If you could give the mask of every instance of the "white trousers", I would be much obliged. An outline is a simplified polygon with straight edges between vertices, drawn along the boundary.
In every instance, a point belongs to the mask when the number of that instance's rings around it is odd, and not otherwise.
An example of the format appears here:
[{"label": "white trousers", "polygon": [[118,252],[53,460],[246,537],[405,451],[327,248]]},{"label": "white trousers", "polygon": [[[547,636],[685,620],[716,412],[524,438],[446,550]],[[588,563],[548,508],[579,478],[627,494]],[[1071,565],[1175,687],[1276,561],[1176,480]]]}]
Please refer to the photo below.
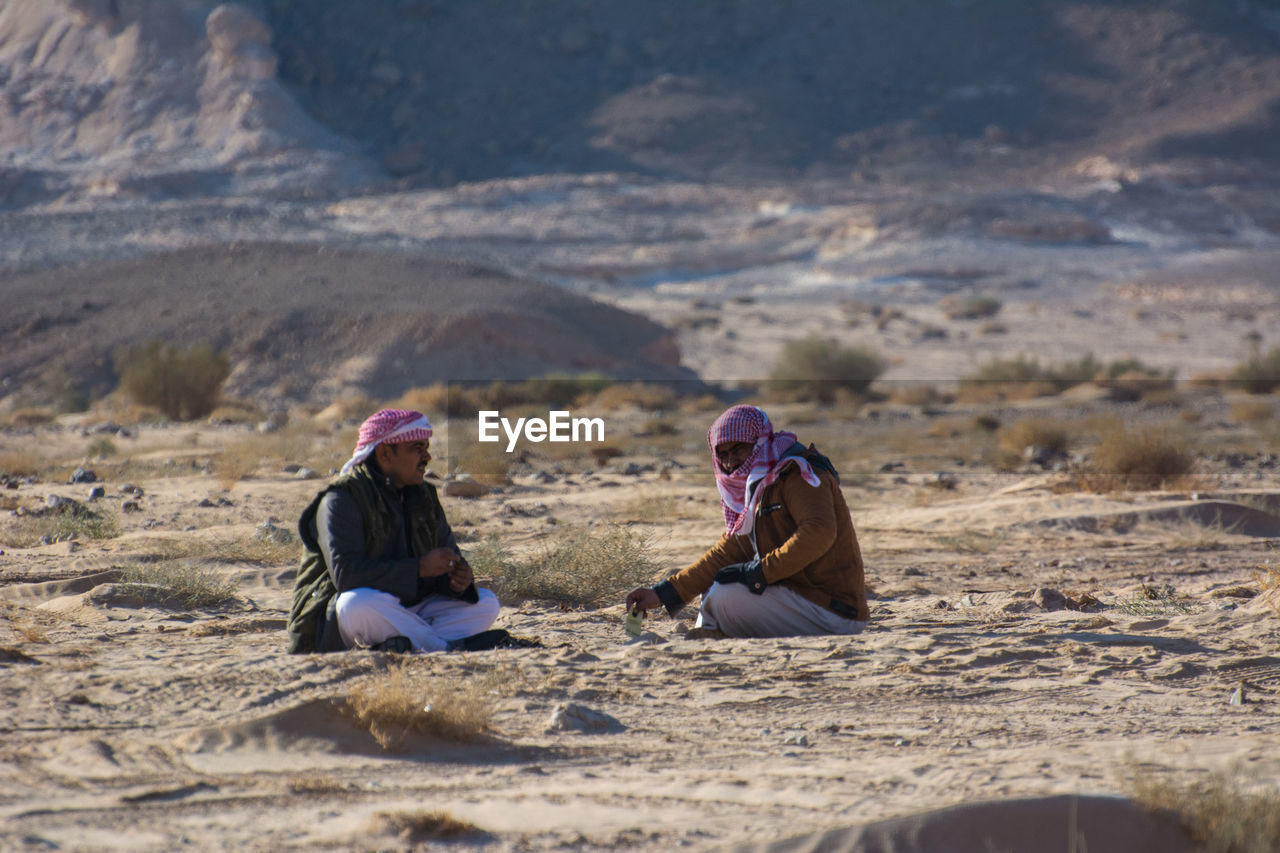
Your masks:
[{"label": "white trousers", "polygon": [[479,601],[473,604],[441,596],[432,596],[417,605],[406,608],[395,595],[370,588],[359,588],[338,594],[335,607],[340,634],[347,648],[374,645],[394,636],[403,636],[409,639],[415,651],[445,651],[448,641],[460,639],[486,630],[495,622],[500,606],[497,598],[489,589],[478,588]]},{"label": "white trousers", "polygon": [[866,622],[844,618],[783,586],[768,586],[761,595],[753,594],[746,585],[735,583],[724,584],[714,583],[704,595],[695,627],[716,629],[731,637],[776,637],[826,635],[859,635],[866,626]]}]

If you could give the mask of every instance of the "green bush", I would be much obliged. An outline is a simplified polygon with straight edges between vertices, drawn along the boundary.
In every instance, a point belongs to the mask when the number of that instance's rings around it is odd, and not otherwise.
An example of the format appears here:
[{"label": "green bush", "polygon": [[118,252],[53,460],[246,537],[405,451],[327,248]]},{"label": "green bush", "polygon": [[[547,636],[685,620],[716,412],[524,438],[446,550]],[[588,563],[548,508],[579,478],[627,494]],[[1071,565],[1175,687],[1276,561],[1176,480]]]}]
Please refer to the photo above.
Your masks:
[{"label": "green bush", "polygon": [[117,355],[116,366],[122,390],[136,403],[157,408],[170,418],[177,420],[191,420],[207,416],[218,404],[222,385],[230,373],[229,359],[206,344],[196,345],[185,352],[166,342],[155,340]]},{"label": "green bush", "polygon": [[806,339],[790,341],[786,345],[770,376],[771,380],[785,384],[796,393],[797,398],[829,403],[835,400],[840,388],[856,394],[864,394],[872,382],[884,372],[888,363],[879,355],[864,347],[842,347],[836,340],[817,337],[811,337]]}]

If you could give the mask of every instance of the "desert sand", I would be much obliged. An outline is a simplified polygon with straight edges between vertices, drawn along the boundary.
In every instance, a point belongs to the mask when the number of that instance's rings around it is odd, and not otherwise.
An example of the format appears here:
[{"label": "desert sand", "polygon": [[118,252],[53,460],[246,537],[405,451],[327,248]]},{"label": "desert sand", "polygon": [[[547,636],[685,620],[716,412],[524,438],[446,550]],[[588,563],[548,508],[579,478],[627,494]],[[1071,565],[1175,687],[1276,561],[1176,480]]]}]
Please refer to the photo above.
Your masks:
[{"label": "desert sand", "polygon": [[[1271,0],[902,4],[896,0],[794,4],[507,2],[316,3],[287,0],[0,0],[0,848],[22,850],[555,849],[1157,852],[1191,849],[1177,815],[1149,812],[1134,796],[1145,784],[1213,781],[1273,796],[1280,773],[1279,441],[1275,394],[1247,395],[1222,378],[1278,344],[1280,14]],[[350,450],[359,419],[408,392],[441,427],[432,474],[443,487],[465,472],[493,482],[483,496],[444,498],[465,552],[487,554],[495,534],[516,560],[534,561],[564,529],[623,529],[647,540],[653,581],[694,559],[722,529],[704,443],[706,426],[728,401],[751,400],[835,459],[866,558],[873,619],[861,637],[690,639],[694,608],[624,635],[621,583],[589,606],[505,593],[498,625],[542,647],[406,658],[360,650],[320,657],[285,655],[284,621],[297,564],[296,516]],[[682,396],[655,411],[582,399],[573,413],[605,418],[612,459],[583,446],[463,452],[477,425],[422,389],[446,380],[508,380],[580,372],[677,382]],[[216,417],[166,423],[121,398],[117,354],[152,338],[221,349],[233,368]],[[1051,396],[965,403],[966,381],[991,360],[1030,356],[1051,367],[1089,355],[1169,374],[1136,400],[1091,382]],[[831,405],[781,402],[761,386],[789,342],[812,336],[876,351],[886,363],[868,398],[843,394]],[[1159,487],[1085,488],[1077,475],[1116,423],[1167,430],[1197,464]],[[437,733],[366,727],[355,710],[361,689],[408,681],[408,718]],[[141,571],[201,576],[228,589],[221,604],[187,604]],[[1031,419],[1068,430],[1066,453],[1001,444]],[[470,740],[433,730],[443,704],[465,693],[478,701]],[[960,318],[950,309],[973,297],[999,304],[993,316]]]},{"label": "desert sand", "polygon": [[[324,656],[286,656],[283,630],[298,546],[254,550],[263,520],[288,528],[322,481],[291,475],[249,426],[138,426],[110,458],[84,460],[94,434],[83,415],[6,436],[6,447],[41,453],[53,470],[80,465],[99,470],[108,496],[95,502],[119,519],[119,536],[2,549],[4,846],[17,849],[200,849],[401,849],[434,839],[405,816],[440,811],[475,828],[458,842],[469,849],[727,849],[828,832],[808,850],[858,842],[866,850],[983,849],[910,846],[928,819],[851,831],[866,824],[963,804],[1006,803],[1000,817],[932,817],[953,840],[967,819],[1010,849],[1067,850],[1070,824],[1093,849],[1170,850],[1168,846],[1105,847],[1150,817],[1112,797],[1127,797],[1138,774],[1185,782],[1223,771],[1251,786],[1277,773],[1280,604],[1255,582],[1280,534],[1280,488],[1273,456],[1202,471],[1187,490],[1098,494],[1053,489],[1058,474],[949,462],[955,485],[942,489],[931,446],[895,447],[889,437],[926,430],[930,419],[910,415],[891,428],[856,413],[778,405],[774,418],[835,451],[867,560],[874,618],[862,636],[732,640],[685,639],[695,611],[648,620],[639,640],[624,635],[620,600],[594,609],[509,599],[497,624],[545,647],[409,657],[358,650]],[[588,454],[526,452],[510,483],[476,499],[444,499],[468,550],[492,532],[524,554],[565,524],[615,522],[651,533],[663,574],[694,558],[721,527],[698,432],[708,413],[686,412],[677,436],[632,439],[630,451],[599,469]],[[459,686],[489,678],[493,715],[483,741],[466,743],[411,733],[386,749],[351,717],[351,686],[403,666]],[[169,561],[202,566],[237,584],[234,602],[211,609],[143,601],[118,579],[121,568]],[[51,494],[83,501],[90,486],[43,479],[5,490],[6,505],[38,510]],[[227,487],[215,470],[220,451],[258,440],[264,464]],[[302,437],[338,452],[346,435],[309,421],[286,426],[299,459],[315,452]],[[606,716],[600,729],[556,728],[552,715],[567,702]],[[649,414],[605,413],[612,429],[640,432]],[[1016,846],[1027,825],[1038,828],[1043,847]],[[458,418],[447,427],[455,437],[474,422]],[[119,512],[116,503],[133,498],[141,511]],[[119,493],[122,475],[143,494]]]}]

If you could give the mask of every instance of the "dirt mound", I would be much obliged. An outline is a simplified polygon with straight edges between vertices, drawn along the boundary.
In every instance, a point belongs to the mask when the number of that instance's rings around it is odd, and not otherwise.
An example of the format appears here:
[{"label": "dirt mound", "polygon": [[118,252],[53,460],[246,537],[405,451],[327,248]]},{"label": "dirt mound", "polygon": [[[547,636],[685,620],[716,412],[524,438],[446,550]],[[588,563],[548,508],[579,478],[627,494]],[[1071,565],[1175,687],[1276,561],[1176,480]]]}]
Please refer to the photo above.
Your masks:
[{"label": "dirt mound", "polygon": [[234,366],[227,390],[256,399],[331,401],[335,395],[359,392],[378,399],[394,396],[409,388],[449,380],[521,379],[548,374],[596,371],[628,378],[691,378],[689,372],[678,367],[679,352],[669,331],[652,321],[583,297],[477,266],[419,256],[268,244],[203,247],[99,266],[63,268],[7,277],[3,283],[9,307],[0,323],[0,335],[9,343],[0,354],[0,373],[7,387],[52,386],[70,381],[92,395],[115,387],[113,356],[119,348],[155,338],[179,343],[207,342],[228,352]]}]

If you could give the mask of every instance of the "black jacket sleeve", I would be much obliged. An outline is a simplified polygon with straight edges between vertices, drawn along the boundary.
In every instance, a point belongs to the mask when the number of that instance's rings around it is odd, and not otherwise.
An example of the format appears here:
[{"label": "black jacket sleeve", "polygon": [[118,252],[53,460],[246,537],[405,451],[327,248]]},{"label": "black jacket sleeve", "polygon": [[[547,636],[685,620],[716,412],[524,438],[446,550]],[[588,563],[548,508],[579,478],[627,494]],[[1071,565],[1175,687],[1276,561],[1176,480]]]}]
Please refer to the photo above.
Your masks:
[{"label": "black jacket sleeve", "polygon": [[320,547],[339,593],[362,587],[377,589],[395,595],[405,604],[419,600],[418,559],[411,557],[383,558],[365,553],[365,536],[363,519],[357,502],[340,488],[329,492],[321,502],[317,516],[317,530]]}]

